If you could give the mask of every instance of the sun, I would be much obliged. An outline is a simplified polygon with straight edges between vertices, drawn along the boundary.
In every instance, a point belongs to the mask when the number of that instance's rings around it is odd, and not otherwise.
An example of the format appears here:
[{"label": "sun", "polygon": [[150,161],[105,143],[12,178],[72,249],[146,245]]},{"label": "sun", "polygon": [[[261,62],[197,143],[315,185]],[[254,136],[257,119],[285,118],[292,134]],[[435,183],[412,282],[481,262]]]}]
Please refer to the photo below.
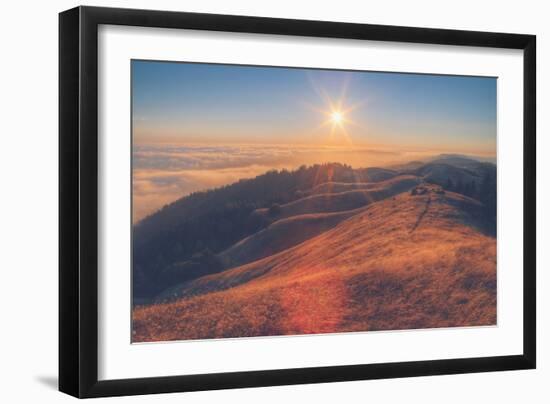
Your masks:
[{"label": "sun", "polygon": [[343,116],[341,112],[339,111],[333,111],[331,114],[331,120],[333,124],[341,124],[343,120]]}]

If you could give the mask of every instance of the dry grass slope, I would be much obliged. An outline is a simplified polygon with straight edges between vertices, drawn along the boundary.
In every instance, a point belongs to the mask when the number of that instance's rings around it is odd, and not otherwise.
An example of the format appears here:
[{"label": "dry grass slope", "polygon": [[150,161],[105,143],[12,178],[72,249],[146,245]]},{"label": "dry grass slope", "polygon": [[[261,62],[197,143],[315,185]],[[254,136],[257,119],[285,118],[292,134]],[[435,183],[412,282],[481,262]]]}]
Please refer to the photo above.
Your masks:
[{"label": "dry grass slope", "polygon": [[185,297],[173,302],[135,308],[133,314],[133,342],[152,341],[359,331],[491,325],[496,324],[496,239],[484,234],[476,219],[476,212],[480,207],[478,202],[454,193],[437,193],[434,188],[422,195],[412,195],[408,192],[375,203],[331,229],[296,246],[257,261],[217,274],[201,278],[189,284],[181,291]]},{"label": "dry grass slope", "polygon": [[[344,187],[338,183],[324,183],[319,189],[322,193],[314,192],[310,195],[305,197],[281,206],[277,219],[285,218],[303,214],[318,213],[329,213],[357,209],[370,203],[375,202],[411,189],[421,181],[419,177],[410,175],[404,175],[389,180],[377,183],[373,183],[368,187],[363,189],[352,186]],[[255,210],[255,214],[269,215],[269,210],[265,208]]]},{"label": "dry grass slope", "polygon": [[328,182],[320,184],[305,192],[308,195],[314,195],[330,193],[338,193],[353,190],[379,190],[394,187],[403,182],[411,184],[413,187],[418,181],[417,176],[411,175],[400,175],[387,180],[379,182]]},{"label": "dry grass slope", "polygon": [[364,207],[352,210],[330,213],[305,214],[294,216],[276,221],[264,229],[240,241],[219,255],[222,261],[225,262],[227,267],[232,267],[254,261],[279,252],[303,242],[332,228],[344,220],[359,213]]}]

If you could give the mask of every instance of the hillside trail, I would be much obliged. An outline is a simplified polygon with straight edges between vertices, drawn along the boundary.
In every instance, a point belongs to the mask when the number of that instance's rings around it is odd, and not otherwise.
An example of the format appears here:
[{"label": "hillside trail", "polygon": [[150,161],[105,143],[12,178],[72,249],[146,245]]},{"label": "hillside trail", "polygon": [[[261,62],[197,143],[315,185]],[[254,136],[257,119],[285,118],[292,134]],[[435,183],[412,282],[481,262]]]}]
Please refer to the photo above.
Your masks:
[{"label": "hillside trail", "polygon": [[284,314],[280,321],[280,325],[283,330],[284,334],[305,334],[334,332],[345,317],[349,301],[347,289],[344,279],[339,271],[323,269],[324,276],[316,276],[304,277],[294,282],[280,292],[280,304]]},{"label": "hillside trail", "polygon": [[[351,309],[350,302],[350,292],[344,275],[340,270],[321,267],[314,265],[306,270],[304,274],[282,290],[279,297],[284,316],[280,321],[285,334],[303,334],[335,332],[344,321]],[[432,196],[428,194],[423,208],[419,208],[418,215],[409,233],[413,233],[418,228],[429,211],[432,203]]]},{"label": "hillside trail", "polygon": [[418,227],[421,223],[424,217],[428,212],[430,207],[431,201],[431,196],[428,196],[424,210],[421,212],[420,213],[417,219],[417,220],[410,231],[410,233],[413,233]]}]

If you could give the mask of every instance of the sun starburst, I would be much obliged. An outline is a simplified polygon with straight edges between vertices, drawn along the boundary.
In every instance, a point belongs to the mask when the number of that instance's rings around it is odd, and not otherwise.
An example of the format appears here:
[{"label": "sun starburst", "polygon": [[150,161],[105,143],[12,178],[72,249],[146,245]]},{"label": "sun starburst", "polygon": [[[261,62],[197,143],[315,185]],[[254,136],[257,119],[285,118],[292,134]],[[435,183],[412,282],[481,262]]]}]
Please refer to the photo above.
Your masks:
[{"label": "sun starburst", "polygon": [[346,77],[343,81],[339,94],[330,94],[318,81],[314,80],[313,75],[308,75],[309,81],[312,88],[323,102],[324,106],[320,107],[317,103],[312,104],[308,102],[303,102],[308,108],[318,113],[324,118],[320,124],[319,129],[329,128],[328,138],[321,140],[329,144],[352,144],[352,138],[348,130],[349,126],[364,130],[363,126],[354,121],[353,114],[356,109],[363,106],[366,100],[362,100],[354,103],[349,103],[347,95],[349,85],[350,77]]},{"label": "sun starburst", "polygon": [[331,114],[330,118],[333,124],[341,124],[343,120],[343,117],[341,112],[339,111],[333,111]]}]

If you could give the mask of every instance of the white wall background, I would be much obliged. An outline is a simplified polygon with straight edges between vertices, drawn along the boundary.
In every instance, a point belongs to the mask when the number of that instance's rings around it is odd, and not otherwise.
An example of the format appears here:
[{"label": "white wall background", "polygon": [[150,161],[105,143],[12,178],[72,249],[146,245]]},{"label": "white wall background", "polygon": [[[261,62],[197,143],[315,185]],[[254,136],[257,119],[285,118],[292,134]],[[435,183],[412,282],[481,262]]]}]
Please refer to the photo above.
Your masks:
[{"label": "white wall background", "polygon": [[[0,81],[1,122],[0,129],[0,315],[0,401],[9,403],[28,402],[57,403],[68,402],[71,398],[56,391],[57,377],[57,24],[57,12],[77,6],[78,2],[62,0],[55,3],[34,1],[11,2],[4,4],[0,29],[1,46]],[[476,30],[529,33],[538,35],[538,237],[538,370],[526,371],[298,386],[117,398],[108,401],[135,403],[173,403],[185,400],[189,403],[237,402],[241,403],[320,402],[420,402],[424,403],[513,402],[547,403],[550,399],[550,350],[548,344],[550,340],[550,276],[544,269],[550,265],[550,214],[541,207],[550,205],[550,160],[542,154],[550,148],[550,140],[544,135],[550,131],[550,120],[544,112],[550,109],[550,67],[550,27],[545,2],[526,0],[514,2],[464,0],[459,2],[391,0],[380,2],[345,0],[330,2],[287,0],[269,1],[246,0],[128,1],[90,1],[88,5],[143,8],[281,17]]]}]

